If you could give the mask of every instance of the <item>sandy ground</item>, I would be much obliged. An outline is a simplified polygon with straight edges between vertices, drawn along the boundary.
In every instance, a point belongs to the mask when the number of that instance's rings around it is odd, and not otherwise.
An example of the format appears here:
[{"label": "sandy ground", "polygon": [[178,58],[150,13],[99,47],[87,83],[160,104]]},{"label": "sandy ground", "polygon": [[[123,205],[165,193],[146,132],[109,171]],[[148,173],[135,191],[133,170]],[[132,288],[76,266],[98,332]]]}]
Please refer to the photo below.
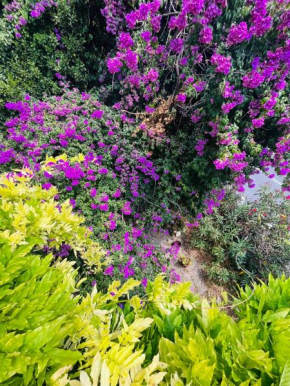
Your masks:
[{"label": "sandy ground", "polygon": [[[179,249],[176,258],[172,261],[172,265],[175,271],[181,278],[181,282],[191,282],[191,291],[199,294],[199,295],[211,298],[211,297],[215,297],[219,298],[221,293],[225,289],[212,283],[206,279],[205,271],[202,265],[207,257],[199,250],[191,247],[187,245],[185,236],[182,237],[181,232],[176,232],[175,236],[165,235],[162,233],[154,234],[152,237],[151,242],[158,247],[160,247],[168,257],[172,259],[172,255],[168,252],[172,247],[174,243],[179,245]],[[190,260],[190,264],[185,267],[179,262],[181,256],[184,256]]]}]

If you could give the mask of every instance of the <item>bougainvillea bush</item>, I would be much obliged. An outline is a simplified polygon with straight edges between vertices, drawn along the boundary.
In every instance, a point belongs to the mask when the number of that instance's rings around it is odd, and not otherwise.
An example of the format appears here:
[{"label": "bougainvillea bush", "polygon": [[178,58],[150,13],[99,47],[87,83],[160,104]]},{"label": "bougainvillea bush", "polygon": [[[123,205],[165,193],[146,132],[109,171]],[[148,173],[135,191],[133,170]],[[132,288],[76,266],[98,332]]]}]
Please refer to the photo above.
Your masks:
[{"label": "bougainvillea bush", "polygon": [[[103,73],[101,99],[118,109],[123,120],[134,121],[137,130],[141,130],[149,136],[154,144],[154,156],[170,173],[170,186],[178,178],[177,193],[195,218],[188,219],[188,225],[198,225],[199,206],[203,204],[204,213],[211,212],[215,200],[210,195],[222,197],[225,182],[231,180],[241,192],[245,184],[254,185],[249,174],[259,167],[266,171],[272,165],[285,179],[285,190],[287,186],[289,142],[288,135],[288,114],[287,81],[289,61],[288,27],[289,15],[286,1],[249,0],[245,2],[236,0],[228,1],[185,0],[177,4],[169,1],[137,2],[131,5],[124,1],[106,0],[101,11],[107,26],[106,31],[115,39],[116,49],[110,52],[106,61],[107,73]],[[54,2],[32,4],[29,19],[41,18],[58,7]],[[57,71],[56,76],[62,79],[63,75]],[[275,177],[271,171],[269,178]]]},{"label": "bougainvillea bush", "polygon": [[[110,281],[112,277],[126,279],[133,276],[143,280],[145,286],[148,278],[153,278],[157,272],[167,272],[175,281],[175,272],[169,268],[169,264],[150,241],[147,234],[154,231],[164,231],[162,223],[170,224],[177,216],[169,207],[167,199],[153,203],[147,200],[154,200],[154,195],[164,175],[164,169],[158,170],[150,160],[150,143],[142,132],[135,133],[135,127],[128,122],[124,122],[113,110],[105,107],[93,96],[75,91],[68,91],[61,97],[48,98],[45,102],[32,100],[27,96],[25,102],[7,103],[6,107],[14,113],[14,117],[5,123],[7,132],[3,132],[3,150],[1,154],[1,170],[9,172],[12,168],[27,167],[33,175],[33,181],[38,183],[49,192],[55,185],[58,189],[55,199],[61,201],[68,200],[75,211],[85,216],[86,222],[97,241],[101,243],[106,250],[108,266],[102,279],[103,284]],[[93,277],[92,282],[98,279]]]},{"label": "bougainvillea bush", "polygon": [[[245,182],[253,186],[250,174],[255,166],[267,171],[272,165],[278,174],[286,177],[290,170],[288,166],[289,146],[288,76],[289,70],[289,18],[288,1],[269,1],[265,0],[229,1],[184,0],[178,3],[157,0],[136,5],[133,10],[125,15],[121,31],[117,41],[117,51],[107,59],[108,70],[111,75],[114,88],[121,91],[119,108],[128,111],[126,116],[133,117],[144,110],[149,114],[154,114],[165,101],[169,104],[168,110],[174,114],[173,119],[158,132],[149,120],[140,124],[150,135],[157,135],[160,141],[170,142],[175,154],[167,153],[171,159],[179,159],[183,171],[186,187],[198,181],[201,187],[207,186],[208,192],[214,184],[222,189],[225,179],[234,181],[239,191],[243,191]],[[287,190],[287,176],[284,185]]]}]

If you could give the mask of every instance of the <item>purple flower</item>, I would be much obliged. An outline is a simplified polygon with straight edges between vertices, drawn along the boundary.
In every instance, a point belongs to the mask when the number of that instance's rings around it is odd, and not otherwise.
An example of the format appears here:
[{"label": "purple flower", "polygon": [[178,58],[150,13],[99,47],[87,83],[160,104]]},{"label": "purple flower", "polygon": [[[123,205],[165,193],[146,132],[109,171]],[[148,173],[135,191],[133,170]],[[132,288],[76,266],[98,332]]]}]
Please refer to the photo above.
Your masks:
[{"label": "purple flower", "polygon": [[85,174],[79,166],[74,167],[68,166],[67,167],[65,170],[65,177],[72,180],[77,180],[82,178],[86,175]]},{"label": "purple flower", "polygon": [[199,38],[199,42],[203,44],[210,44],[213,39],[212,29],[210,27],[206,26],[200,31]]},{"label": "purple flower", "polygon": [[52,184],[50,183],[46,183],[42,185],[42,189],[47,190],[49,190],[52,186]]},{"label": "purple flower", "polygon": [[126,49],[132,47],[134,44],[134,42],[130,34],[131,33],[121,32],[119,39],[119,48],[122,49]]},{"label": "purple flower", "polygon": [[220,73],[222,73],[226,75],[229,74],[231,66],[231,59],[230,57],[226,57],[220,54],[216,53],[212,55],[211,60],[210,60],[212,64],[217,66],[215,70],[215,72]]},{"label": "purple flower", "polygon": [[132,211],[131,206],[131,204],[128,200],[124,205],[121,210],[124,215],[131,215]]},{"label": "purple flower", "polygon": [[107,64],[108,69],[111,74],[113,74],[117,73],[121,71],[121,67],[123,66],[122,62],[116,57],[114,58],[112,58],[108,59]]},{"label": "purple flower", "polygon": [[124,268],[124,278],[127,279],[129,277],[134,275],[134,269],[129,267],[127,264]]},{"label": "purple flower", "polygon": [[96,188],[92,188],[90,192],[91,197],[95,197],[97,193],[97,192]]},{"label": "purple flower", "polygon": [[121,195],[121,191],[122,190],[118,189],[117,190],[113,195],[114,198],[119,198]]},{"label": "purple flower", "polygon": [[222,160],[218,159],[214,161],[213,162],[217,170],[219,170],[226,169],[224,168],[228,165],[229,161],[228,159]]},{"label": "purple flower", "polygon": [[12,160],[15,156],[13,149],[11,149],[4,151],[0,151],[0,164],[5,164],[11,162]]},{"label": "purple flower", "polygon": [[141,37],[144,41],[149,42],[151,37],[151,32],[149,31],[145,31],[141,33]]},{"label": "purple flower", "polygon": [[125,58],[126,62],[127,65],[130,70],[135,71],[138,69],[138,57],[137,53],[128,49],[126,52]]},{"label": "purple flower", "polygon": [[115,221],[113,220],[111,220],[109,224],[109,229],[113,231],[114,230],[115,230],[117,225]]},{"label": "purple flower", "polygon": [[195,223],[186,223],[186,226],[190,228],[191,227],[198,227],[199,226],[199,222],[197,221],[193,222]]},{"label": "purple flower", "polygon": [[152,220],[154,221],[161,222],[163,221],[163,218],[159,216],[152,216]]},{"label": "purple flower", "polygon": [[75,208],[76,204],[76,201],[74,199],[70,199],[70,203],[73,208]]},{"label": "purple flower", "polygon": [[259,128],[263,126],[264,124],[265,118],[263,117],[259,117],[261,118],[254,119],[253,118],[252,123],[255,128]]},{"label": "purple flower", "polygon": [[229,33],[227,39],[227,44],[229,45],[238,44],[244,41],[244,40],[248,40],[251,36],[248,31],[248,27],[246,22],[242,22],[237,25],[238,26],[234,25],[230,28]]},{"label": "purple flower", "polygon": [[177,101],[180,102],[184,103],[186,100],[186,94],[181,94],[183,93],[177,95]]},{"label": "purple flower", "polygon": [[103,174],[104,175],[108,174],[108,169],[104,168],[100,168],[98,171],[99,174]]},{"label": "purple flower", "polygon": [[91,115],[92,119],[93,118],[101,119],[104,113],[104,111],[102,110],[95,110]]},{"label": "purple flower", "polygon": [[242,80],[243,80],[243,86],[250,89],[253,89],[258,87],[264,82],[265,78],[265,77],[255,70],[252,71],[252,72],[244,76]]},{"label": "purple flower", "polygon": [[160,15],[156,15],[158,16],[153,17],[150,22],[154,32],[159,32],[161,26],[161,22],[162,16]]},{"label": "purple flower", "polygon": [[108,211],[109,207],[110,206],[106,203],[102,204],[101,204],[98,206],[100,210],[105,212]]},{"label": "purple flower", "polygon": [[170,43],[170,48],[173,52],[178,53],[180,53],[183,47],[184,42],[183,39],[179,38],[175,38],[177,39],[172,39]]},{"label": "purple flower", "polygon": [[149,106],[145,106],[145,109],[147,113],[152,114],[155,110],[155,109]]},{"label": "purple flower", "polygon": [[[113,276],[114,268],[114,266],[112,265],[108,267],[107,267],[104,272],[105,275]],[[116,294],[112,295],[113,296]]]},{"label": "purple flower", "polygon": [[157,81],[159,74],[157,70],[155,69],[150,69],[147,75],[144,77],[146,81],[155,82]]}]

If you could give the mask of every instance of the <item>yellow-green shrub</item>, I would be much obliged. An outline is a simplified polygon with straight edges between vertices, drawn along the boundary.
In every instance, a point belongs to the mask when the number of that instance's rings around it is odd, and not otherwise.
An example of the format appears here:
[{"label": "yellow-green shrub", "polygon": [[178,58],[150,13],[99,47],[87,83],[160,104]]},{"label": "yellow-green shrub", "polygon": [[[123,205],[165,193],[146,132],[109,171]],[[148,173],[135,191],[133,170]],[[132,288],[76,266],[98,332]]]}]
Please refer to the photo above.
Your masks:
[{"label": "yellow-green shrub", "polygon": [[13,250],[22,245],[33,244],[33,250],[41,250],[45,246],[58,249],[64,244],[68,244],[75,252],[79,252],[88,265],[98,270],[102,264],[101,260],[104,255],[100,246],[90,238],[90,232],[87,228],[83,226],[84,218],[72,212],[72,207],[68,201],[61,204],[54,200],[57,193],[56,187],[52,187],[48,190],[44,190],[41,186],[36,185],[32,185],[32,179],[28,171],[22,171],[21,176],[15,173],[9,176],[1,175],[0,180],[0,245],[9,245]]},{"label": "yellow-green shrub", "polygon": [[27,244],[13,249],[7,244],[1,246],[0,259],[0,353],[0,384],[25,385],[42,384],[46,378],[48,369],[55,371],[65,365],[73,364],[81,357],[81,353],[70,349],[74,345],[78,328],[74,317],[78,299],[71,296],[75,288],[74,281],[77,272],[72,269],[72,264],[65,261],[59,263],[55,266],[51,266],[52,260],[52,254],[43,258],[30,252],[34,244]]},{"label": "yellow-green shrub", "polygon": [[[287,386],[290,382],[290,279],[269,277],[268,285],[262,283],[240,290],[240,295],[233,305],[236,314],[233,319],[213,301],[209,303],[190,292],[190,283],[170,285],[160,276],[148,283],[144,297],[130,296],[130,292],[141,283],[130,278],[121,288],[119,282],[113,282],[106,293],[101,293],[94,287],[92,293],[82,298],[76,296],[77,288],[75,281],[77,272],[73,267],[73,263],[65,260],[55,262],[52,255],[43,253],[43,246],[52,244],[56,249],[65,241],[82,254],[99,247],[87,236],[85,228],[81,227],[82,219],[71,212],[71,208],[65,203],[58,209],[53,198],[56,190],[44,191],[39,187],[30,187],[28,177],[8,178],[1,176],[0,185],[0,383],[4,385],[97,386],[143,386],[147,385],[194,386],[235,386]],[[99,267],[100,259],[93,258],[94,265]]]}]

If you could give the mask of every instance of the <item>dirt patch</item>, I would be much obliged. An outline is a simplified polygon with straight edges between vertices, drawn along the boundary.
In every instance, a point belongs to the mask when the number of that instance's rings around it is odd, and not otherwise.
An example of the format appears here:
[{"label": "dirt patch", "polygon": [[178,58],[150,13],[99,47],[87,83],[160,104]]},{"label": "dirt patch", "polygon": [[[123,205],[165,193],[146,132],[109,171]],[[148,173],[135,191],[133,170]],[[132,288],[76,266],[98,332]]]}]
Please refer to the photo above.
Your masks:
[{"label": "dirt patch", "polygon": [[[211,282],[206,278],[205,271],[203,264],[209,257],[207,256],[201,251],[196,248],[193,248],[187,243],[186,236],[178,232],[173,236],[160,233],[152,235],[151,242],[157,247],[161,248],[171,261],[172,266],[177,275],[180,275],[180,282],[192,282],[191,291],[197,293],[202,296],[210,298],[214,297],[218,300],[221,296],[221,292],[225,289]],[[186,267],[180,262],[181,258],[187,260],[189,263]]]}]

